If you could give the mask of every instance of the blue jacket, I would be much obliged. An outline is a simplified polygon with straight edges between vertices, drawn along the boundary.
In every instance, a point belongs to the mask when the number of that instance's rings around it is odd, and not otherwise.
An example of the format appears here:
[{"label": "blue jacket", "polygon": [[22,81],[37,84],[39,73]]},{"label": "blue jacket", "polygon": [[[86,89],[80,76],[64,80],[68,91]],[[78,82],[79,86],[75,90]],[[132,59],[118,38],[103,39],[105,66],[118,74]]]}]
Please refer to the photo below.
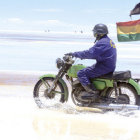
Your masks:
[{"label": "blue jacket", "polygon": [[78,58],[85,59],[96,59],[97,62],[94,67],[99,68],[98,71],[99,69],[98,73],[100,70],[102,74],[103,71],[103,73],[108,72],[113,72],[115,70],[116,64],[116,60],[117,54],[115,45],[110,38],[106,35],[100,39],[95,45],[88,50],[76,52],[73,53],[73,56]]}]

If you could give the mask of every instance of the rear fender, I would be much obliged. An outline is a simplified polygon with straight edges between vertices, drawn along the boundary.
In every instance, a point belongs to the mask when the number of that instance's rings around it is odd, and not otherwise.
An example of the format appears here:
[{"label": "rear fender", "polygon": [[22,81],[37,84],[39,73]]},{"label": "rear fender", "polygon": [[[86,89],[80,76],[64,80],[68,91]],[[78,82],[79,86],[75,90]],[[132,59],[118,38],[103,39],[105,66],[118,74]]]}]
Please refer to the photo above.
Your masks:
[{"label": "rear fender", "polygon": [[129,79],[128,83],[134,87],[138,95],[140,95],[140,85],[132,79]]},{"label": "rear fender", "polygon": [[[64,89],[64,97],[65,101],[68,101],[68,96],[69,98],[68,94],[69,96],[68,88],[64,80],[62,79],[63,78],[59,79],[59,81],[62,85]],[[57,76],[53,74],[46,74],[48,75],[44,75],[39,78],[42,80],[43,80],[43,78],[49,77],[54,78]]]}]

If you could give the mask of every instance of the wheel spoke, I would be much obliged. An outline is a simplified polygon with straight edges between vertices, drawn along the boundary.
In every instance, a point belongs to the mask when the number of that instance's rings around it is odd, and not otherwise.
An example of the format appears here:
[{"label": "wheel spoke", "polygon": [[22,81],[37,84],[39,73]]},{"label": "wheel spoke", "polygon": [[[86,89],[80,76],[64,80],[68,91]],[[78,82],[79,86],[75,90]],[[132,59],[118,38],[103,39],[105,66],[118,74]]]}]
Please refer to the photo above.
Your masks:
[{"label": "wheel spoke", "polygon": [[38,85],[37,86],[35,93],[36,96],[34,97],[38,99],[36,100],[35,100],[38,106],[40,107],[41,106],[42,108],[42,105],[46,107],[50,107],[55,106],[55,104],[60,102],[62,98],[63,100],[64,96],[63,98],[64,94],[63,87],[60,83],[57,83],[55,90],[55,91],[52,92],[52,95],[49,95],[48,92],[48,88],[52,86],[53,84],[54,79],[52,78],[45,78],[40,80]]},{"label": "wheel spoke", "polygon": [[[124,96],[124,98],[127,98],[125,99],[129,98],[129,104],[136,104],[136,100],[137,100],[135,91],[134,91],[132,87],[126,84],[120,84],[119,89],[118,87],[119,93],[120,96]],[[109,94],[110,97],[115,97],[115,93],[114,89],[112,89]]]},{"label": "wheel spoke", "polygon": [[119,86],[119,95],[121,95],[122,94],[122,90]]},{"label": "wheel spoke", "polygon": [[58,94],[63,94],[63,95],[65,94],[59,91],[54,91],[51,93]]},{"label": "wheel spoke", "polygon": [[44,84],[46,88],[50,87],[50,85],[47,80],[43,81],[45,80],[41,79],[43,84]]}]

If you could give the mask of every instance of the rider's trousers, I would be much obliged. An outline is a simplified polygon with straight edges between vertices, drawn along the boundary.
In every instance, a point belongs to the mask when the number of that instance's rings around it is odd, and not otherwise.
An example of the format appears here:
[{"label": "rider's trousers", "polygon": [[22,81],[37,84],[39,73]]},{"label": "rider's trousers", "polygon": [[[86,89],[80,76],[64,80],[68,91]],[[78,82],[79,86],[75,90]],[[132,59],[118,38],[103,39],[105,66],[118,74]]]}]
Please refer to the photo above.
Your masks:
[{"label": "rider's trousers", "polygon": [[113,70],[111,69],[105,68],[105,67],[101,65],[97,66],[99,65],[94,65],[83,69],[79,71],[78,71],[77,75],[80,82],[83,86],[87,86],[87,85],[91,84],[90,79],[93,78],[99,77],[103,75],[114,71],[114,68]]}]

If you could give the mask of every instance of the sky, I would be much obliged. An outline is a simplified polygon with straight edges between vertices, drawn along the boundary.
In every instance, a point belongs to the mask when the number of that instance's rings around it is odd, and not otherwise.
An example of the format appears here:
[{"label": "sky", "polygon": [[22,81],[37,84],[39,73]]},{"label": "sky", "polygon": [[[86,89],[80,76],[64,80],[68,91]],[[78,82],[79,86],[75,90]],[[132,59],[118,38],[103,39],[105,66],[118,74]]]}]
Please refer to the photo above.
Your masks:
[{"label": "sky", "polygon": [[[91,31],[96,23],[103,23],[107,25],[113,34],[116,29],[116,22],[123,22],[131,20],[129,16],[130,11],[133,9],[136,4],[140,2],[139,0],[21,0],[23,1],[17,0],[0,0],[0,30],[21,30],[25,31],[27,30],[38,31],[51,30],[49,31],[67,32],[78,31],[82,30],[86,32]],[[140,15],[136,15],[138,16],[132,16],[132,20],[134,20],[139,19]]]}]

